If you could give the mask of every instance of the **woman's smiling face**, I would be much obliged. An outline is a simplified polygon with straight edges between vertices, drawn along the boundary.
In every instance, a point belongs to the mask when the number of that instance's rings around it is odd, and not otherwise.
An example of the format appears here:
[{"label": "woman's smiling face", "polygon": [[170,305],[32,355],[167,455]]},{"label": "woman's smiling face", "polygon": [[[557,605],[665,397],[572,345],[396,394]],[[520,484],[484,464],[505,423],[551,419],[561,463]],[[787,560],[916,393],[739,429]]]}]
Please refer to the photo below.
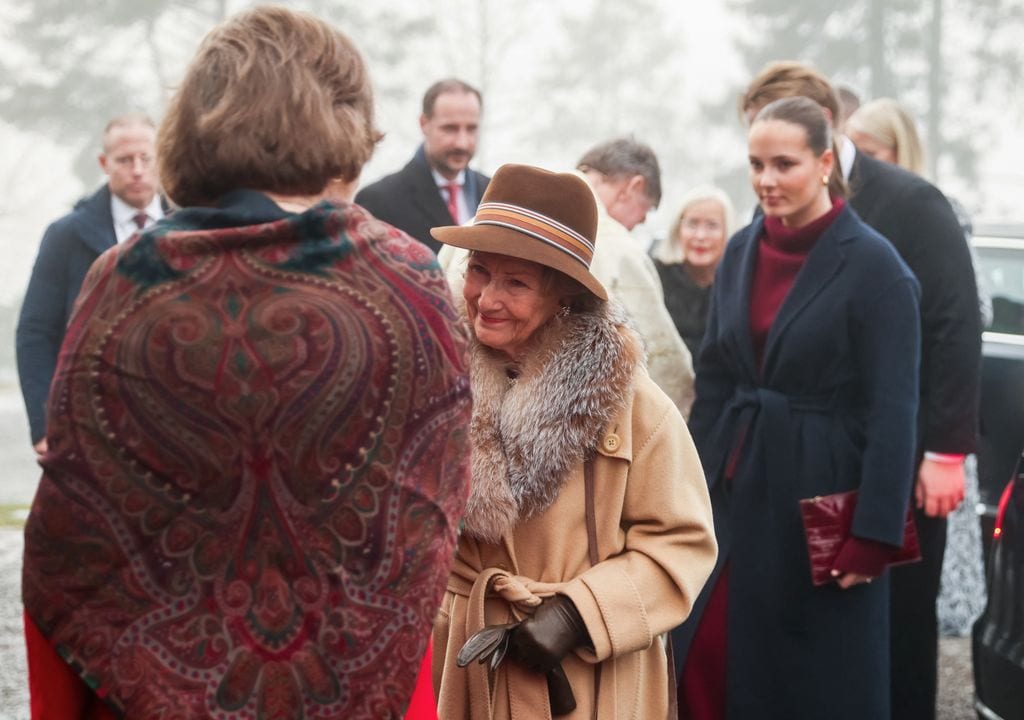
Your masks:
[{"label": "woman's smiling face", "polygon": [[726,232],[725,209],[714,199],[703,199],[692,203],[686,208],[679,226],[679,240],[685,260],[690,265],[700,268],[716,269],[722,257],[727,239]]},{"label": "woman's smiling face", "polygon": [[547,290],[544,267],[536,263],[507,256],[474,251],[469,258],[463,293],[470,325],[479,342],[514,359],[521,357],[526,351],[535,332],[556,314],[559,308],[559,299]]}]

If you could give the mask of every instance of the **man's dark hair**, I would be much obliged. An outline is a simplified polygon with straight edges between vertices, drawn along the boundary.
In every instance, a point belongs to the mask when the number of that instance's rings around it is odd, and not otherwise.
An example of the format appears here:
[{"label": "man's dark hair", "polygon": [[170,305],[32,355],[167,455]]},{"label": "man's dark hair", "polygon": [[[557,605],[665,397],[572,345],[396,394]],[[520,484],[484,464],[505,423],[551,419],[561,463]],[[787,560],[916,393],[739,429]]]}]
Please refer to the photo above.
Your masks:
[{"label": "man's dark hair", "polygon": [[603,142],[593,147],[584,154],[577,163],[577,169],[583,172],[593,170],[611,178],[631,177],[640,174],[645,179],[645,194],[655,208],[659,205],[662,194],[660,176],[660,168],[656,155],[649,146],[631,137],[622,137]]},{"label": "man's dark hair", "polygon": [[423,115],[428,118],[432,117],[436,101],[439,96],[445,93],[457,93],[472,94],[476,96],[482,111],[483,105],[482,96],[476,88],[461,80],[454,78],[448,78],[437,81],[428,88],[423,98],[422,107]]}]

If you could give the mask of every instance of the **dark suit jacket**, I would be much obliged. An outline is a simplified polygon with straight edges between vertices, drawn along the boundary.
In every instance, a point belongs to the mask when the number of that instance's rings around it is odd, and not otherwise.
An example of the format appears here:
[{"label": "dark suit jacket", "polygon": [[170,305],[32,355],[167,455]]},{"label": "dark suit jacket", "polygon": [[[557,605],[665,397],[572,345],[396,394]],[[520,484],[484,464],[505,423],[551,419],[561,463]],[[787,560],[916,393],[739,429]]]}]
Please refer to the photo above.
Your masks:
[{"label": "dark suit jacket", "polygon": [[922,345],[920,381],[921,385],[918,424],[918,445],[923,450],[950,453],[970,453],[976,449],[981,341],[981,325],[977,287],[969,249],[957,218],[945,196],[935,187],[916,175],[858,152],[850,176],[851,205],[864,221],[890,241],[916,276],[921,286]]},{"label": "dark suit jacket", "polygon": [[[432,238],[429,232],[430,228],[454,224],[445,201],[435,182],[421,146],[412,159],[402,170],[389,175],[361,189],[355,197],[355,202],[368,210],[376,217],[402,230],[427,245],[436,253],[442,245]],[[475,211],[491,178],[467,168],[465,185],[462,189],[470,212]]]},{"label": "dark suit jacket", "polygon": [[72,212],[57,220],[48,227],[42,239],[22,306],[16,333],[16,353],[20,383],[29,419],[32,443],[45,437],[45,409],[59,351],[71,312],[87,271],[98,256],[117,242],[111,212],[111,197],[108,186],[104,186],[91,196],[78,202]]}]

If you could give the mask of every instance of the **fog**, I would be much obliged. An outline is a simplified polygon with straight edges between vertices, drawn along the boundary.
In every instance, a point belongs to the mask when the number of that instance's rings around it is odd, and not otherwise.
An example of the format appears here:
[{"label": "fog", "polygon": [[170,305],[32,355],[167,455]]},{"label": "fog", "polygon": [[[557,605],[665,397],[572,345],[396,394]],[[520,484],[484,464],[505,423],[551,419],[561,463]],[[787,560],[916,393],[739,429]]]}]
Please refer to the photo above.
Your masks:
[{"label": "fog", "polygon": [[[361,178],[368,183],[405,165],[419,141],[418,114],[423,91],[436,79],[455,75],[481,88],[484,98],[481,140],[474,167],[489,174],[504,162],[525,162],[556,170],[570,169],[591,144],[629,133],[650,144],[659,155],[663,174],[663,204],[635,233],[642,244],[663,234],[685,190],[707,181],[725,188],[744,217],[755,205],[746,181],[745,132],[735,107],[739,92],[766,61],[786,59],[806,60],[865,100],[893,96],[914,112],[927,147],[930,179],[967,209],[976,223],[1024,223],[1024,91],[1024,0],[701,0],[570,0],[310,0],[283,4],[317,13],[350,35],[366,57],[374,83],[379,127],[387,134]],[[22,523],[39,479],[14,369],[14,326],[40,239],[47,225],[104,182],[96,160],[102,129],[110,117],[138,109],[158,117],[201,39],[217,22],[251,4],[235,0],[0,0],[0,257],[0,463],[6,470],[0,491],[0,606],[0,720],[28,717],[18,586]],[[966,664],[954,683],[970,684]]]},{"label": "fog", "polygon": [[[1024,191],[1021,73],[1024,51],[1016,40],[1024,29],[1024,0],[899,0],[834,3],[817,0],[706,0],[700,4],[664,0],[544,2],[537,0],[401,0],[373,3],[314,1],[285,4],[319,14],[350,34],[367,58],[376,90],[379,125],[387,135],[362,175],[366,183],[405,164],[418,142],[418,107],[425,87],[439,77],[455,75],[481,87],[485,104],[481,142],[474,165],[488,174],[505,161],[528,162],[552,169],[569,169],[588,146],[607,137],[630,133],[654,146],[663,166],[663,204],[636,233],[645,242],[665,231],[678,198],[695,182],[715,182],[727,189],[740,209],[753,208],[753,196],[746,187],[744,133],[734,106],[738,91],[767,60],[789,58],[811,61],[837,82],[850,86],[865,100],[882,94],[898,98],[916,114],[930,154],[934,182],[963,203],[977,222],[1024,221],[1018,202]],[[240,1],[108,0],[0,0],[0,243],[4,259],[0,292],[1,373],[9,380],[12,315],[19,306],[39,240],[46,225],[103,181],[96,163],[100,132],[108,117],[136,108],[157,117],[203,35],[220,19],[249,5]]]}]

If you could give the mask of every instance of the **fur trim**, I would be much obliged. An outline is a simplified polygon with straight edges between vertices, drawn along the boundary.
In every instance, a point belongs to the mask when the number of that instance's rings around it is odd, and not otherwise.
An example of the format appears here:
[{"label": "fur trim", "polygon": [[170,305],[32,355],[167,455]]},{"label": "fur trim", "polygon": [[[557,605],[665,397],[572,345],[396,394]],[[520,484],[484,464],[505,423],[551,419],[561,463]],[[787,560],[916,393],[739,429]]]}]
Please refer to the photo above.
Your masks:
[{"label": "fur trim", "polygon": [[[539,515],[555,501],[571,469],[593,453],[605,427],[626,402],[637,365],[643,363],[643,344],[620,309],[608,302],[597,312],[574,314],[564,318],[555,317],[540,330],[532,351],[517,366],[472,338],[470,364],[473,393],[473,411],[470,433],[472,444],[472,486],[465,517],[465,532],[486,541],[497,542],[520,521]],[[520,373],[514,380],[509,377],[510,366]]]}]

